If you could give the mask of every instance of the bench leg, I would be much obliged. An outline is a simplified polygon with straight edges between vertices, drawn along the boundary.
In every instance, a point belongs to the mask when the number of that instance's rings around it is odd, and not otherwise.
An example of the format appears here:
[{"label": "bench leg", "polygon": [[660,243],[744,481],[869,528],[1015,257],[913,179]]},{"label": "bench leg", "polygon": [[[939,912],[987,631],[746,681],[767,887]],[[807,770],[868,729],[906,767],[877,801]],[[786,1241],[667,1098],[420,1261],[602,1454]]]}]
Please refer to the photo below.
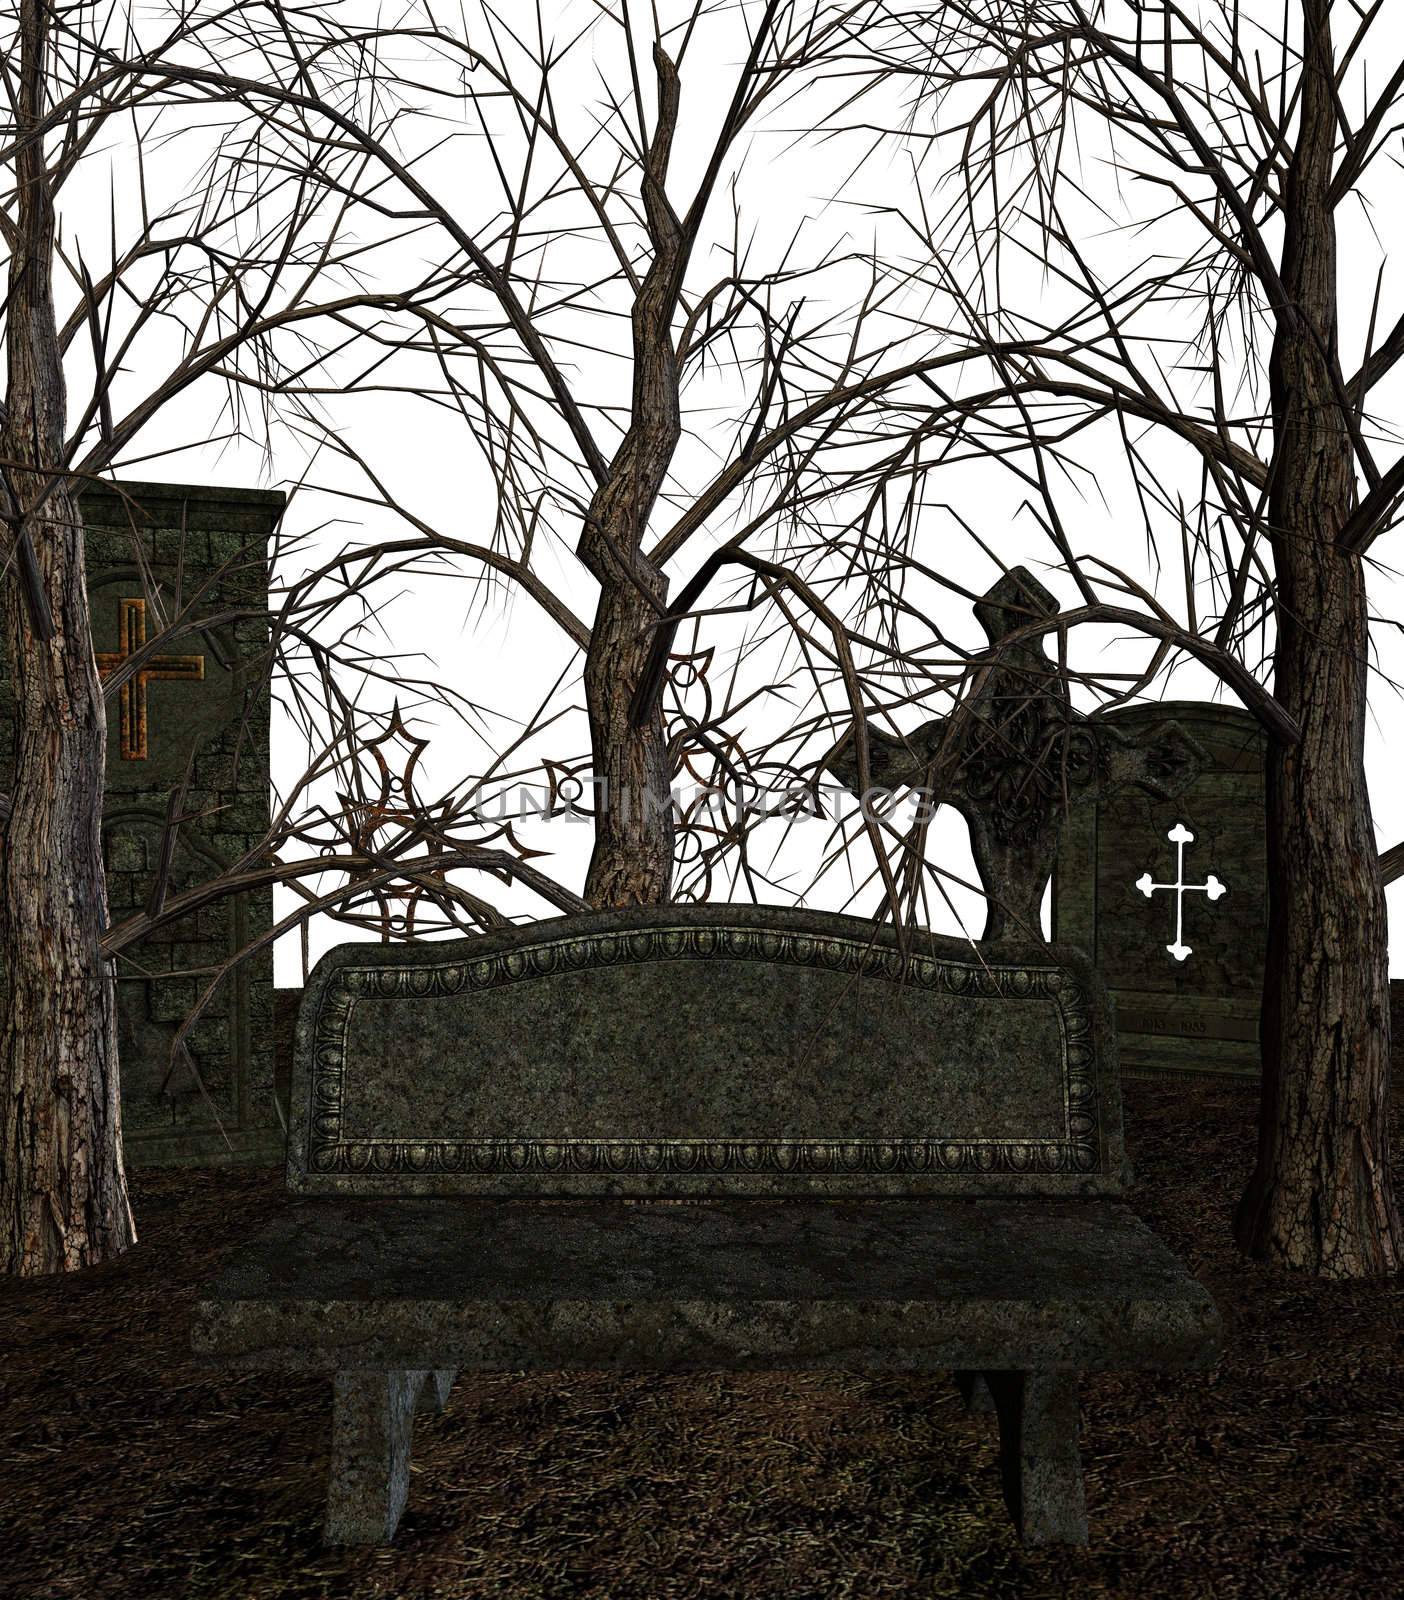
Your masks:
[{"label": "bench leg", "polygon": [[331,1459],[324,1536],[332,1544],[382,1544],[391,1542],[407,1501],[413,1417],[425,1377],[438,1378],[423,1371],[379,1371],[349,1370],[335,1374]]},{"label": "bench leg", "polygon": [[1028,1545],[1055,1543],[1087,1545],[1088,1531],[1078,1438],[1079,1408],[1076,1373],[988,1372],[983,1375],[994,1400],[999,1423],[1001,1468],[1005,1498],[1022,1541]]},{"label": "bench leg", "polygon": [[423,1386],[419,1394],[417,1409],[420,1413],[429,1412],[441,1412],[445,1409],[452,1386],[457,1374],[457,1369],[437,1369],[425,1373]]},{"label": "bench leg", "polygon": [[970,1413],[994,1413],[995,1405],[993,1397],[983,1374],[977,1371],[960,1371],[955,1373],[955,1379],[966,1410]]}]

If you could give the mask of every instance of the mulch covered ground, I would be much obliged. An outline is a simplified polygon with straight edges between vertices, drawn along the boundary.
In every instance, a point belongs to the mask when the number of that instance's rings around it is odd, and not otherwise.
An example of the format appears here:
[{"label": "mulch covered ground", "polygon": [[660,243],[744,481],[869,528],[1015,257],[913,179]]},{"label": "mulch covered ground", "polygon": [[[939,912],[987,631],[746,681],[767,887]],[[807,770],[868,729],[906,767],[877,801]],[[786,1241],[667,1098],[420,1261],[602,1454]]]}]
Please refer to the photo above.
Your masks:
[{"label": "mulch covered ground", "polygon": [[[1000,1497],[993,1419],[964,1414],[949,1380],[845,1375],[463,1375],[444,1414],[418,1423],[410,1503],[392,1548],[336,1553],[319,1541],[331,1417],[328,1379],[209,1373],[187,1357],[191,1305],[227,1250],[284,1205],[282,1170],[165,1170],[132,1175],[139,1244],[117,1262],[78,1275],[0,1284],[0,1595],[20,1600],[120,1597],[239,1600],[433,1596],[661,1600],[695,1596],[774,1600],[957,1596],[1294,1597],[1395,1600],[1404,1592],[1404,1281],[1337,1286],[1243,1262],[1229,1240],[1229,1215],[1251,1167],[1257,1093],[1239,1084],[1188,1080],[1126,1084],[1128,1141],[1140,1175],[1133,1205],[1212,1291],[1228,1326],[1227,1354],[1213,1372],[1183,1376],[1096,1376],[1085,1380],[1083,1444],[1092,1547],[1026,1551],[1016,1543]],[[1403,1138],[1395,1093],[1395,1190],[1404,1195]]]}]

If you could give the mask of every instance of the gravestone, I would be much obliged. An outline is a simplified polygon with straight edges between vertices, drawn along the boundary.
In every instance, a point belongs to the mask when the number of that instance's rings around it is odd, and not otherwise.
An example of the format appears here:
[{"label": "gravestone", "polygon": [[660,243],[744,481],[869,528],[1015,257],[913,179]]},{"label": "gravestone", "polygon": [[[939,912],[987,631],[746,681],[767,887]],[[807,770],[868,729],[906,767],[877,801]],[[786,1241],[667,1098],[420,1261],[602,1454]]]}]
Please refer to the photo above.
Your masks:
[{"label": "gravestone", "polygon": [[1130,790],[1108,795],[1068,814],[1053,879],[1053,938],[1086,949],[1114,995],[1123,1071],[1141,1075],[1208,1073],[1256,1077],[1260,1074],[1259,1022],[1266,941],[1267,892],[1264,783],[1265,735],[1252,715],[1236,707],[1182,700],[1141,705],[1110,713],[1102,722],[1132,737],[1168,718],[1188,732],[1209,758],[1192,783],[1173,800]]},{"label": "gravestone", "polygon": [[[880,792],[910,787],[960,811],[969,826],[973,859],[987,902],[983,940],[1041,939],[1041,906],[1056,860],[1066,814],[1132,788],[1167,802],[1187,789],[1206,757],[1186,731],[1164,714],[1147,726],[1122,729],[1091,719],[1071,706],[1065,673],[1046,654],[1043,636],[1006,644],[1006,638],[1031,622],[1058,614],[1055,597],[1022,565],[1009,569],[972,608],[994,651],[966,702],[950,717],[936,717],[907,734],[892,736],[865,719],[871,785]],[[827,763],[827,769],[855,793],[861,789],[855,741],[851,737]]]},{"label": "gravestone", "polygon": [[[184,810],[195,815],[179,831],[168,881],[168,896],[216,875],[259,841],[269,825],[269,709],[266,695],[252,695],[269,635],[265,615],[222,623],[183,638],[153,658],[108,702],[108,741],[102,838],[112,925],[145,908],[154,884],[169,794],[180,784],[193,746],[195,757]],[[271,947],[246,961],[227,978],[185,1040],[215,1112],[180,1061],[168,1078],[172,1037],[215,971],[229,956],[272,926],[272,890],[266,888],[223,899],[161,928],[117,957],[119,1045],[124,1153],[131,1166],[280,1162],[286,1138],[274,1095]],[[105,679],[171,616],[178,570],[185,597],[224,562],[237,562],[200,603],[201,616],[237,605],[267,613],[267,541],[286,503],[280,492],[124,482],[124,497],[94,485],[82,493],[88,585],[99,674]],[[0,790],[9,787],[12,706],[4,666],[0,661]],[[144,589],[138,548],[157,587],[155,598]]]}]

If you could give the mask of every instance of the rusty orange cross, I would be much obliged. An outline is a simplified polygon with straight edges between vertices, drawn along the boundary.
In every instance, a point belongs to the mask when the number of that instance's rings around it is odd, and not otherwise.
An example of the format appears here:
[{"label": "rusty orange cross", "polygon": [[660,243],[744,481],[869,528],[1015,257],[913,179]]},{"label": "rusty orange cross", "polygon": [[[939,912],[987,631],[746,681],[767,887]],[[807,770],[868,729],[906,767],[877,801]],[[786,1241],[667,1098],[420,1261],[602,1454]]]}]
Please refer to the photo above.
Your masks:
[{"label": "rusty orange cross", "polygon": [[[152,680],[202,681],[204,677],[204,655],[174,656],[156,655],[119,689],[121,758],[125,760],[144,760],[148,758],[148,725],[146,684]],[[95,659],[100,678],[105,679],[143,645],[146,637],[145,599],[121,599],[119,627],[121,649],[115,652],[97,652]]]}]

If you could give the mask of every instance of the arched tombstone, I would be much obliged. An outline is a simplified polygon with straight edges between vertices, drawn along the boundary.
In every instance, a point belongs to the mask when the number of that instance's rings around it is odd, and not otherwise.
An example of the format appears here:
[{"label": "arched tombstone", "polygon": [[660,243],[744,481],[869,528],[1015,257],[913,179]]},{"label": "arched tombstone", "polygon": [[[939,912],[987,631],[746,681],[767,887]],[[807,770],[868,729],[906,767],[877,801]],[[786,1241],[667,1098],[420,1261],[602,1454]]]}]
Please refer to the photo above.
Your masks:
[{"label": "arched tombstone", "polygon": [[1261,1067],[1258,1033],[1266,940],[1267,886],[1264,816],[1264,734],[1253,716],[1240,708],[1192,700],[1136,705],[1107,714],[1102,723],[1132,737],[1169,719],[1190,735],[1208,757],[1191,784],[1173,799],[1124,788],[1070,812],[1065,821],[1053,881],[1052,937],[1082,946],[1100,969],[1115,998],[1122,1070],[1134,1074],[1208,1073],[1258,1077]]}]

